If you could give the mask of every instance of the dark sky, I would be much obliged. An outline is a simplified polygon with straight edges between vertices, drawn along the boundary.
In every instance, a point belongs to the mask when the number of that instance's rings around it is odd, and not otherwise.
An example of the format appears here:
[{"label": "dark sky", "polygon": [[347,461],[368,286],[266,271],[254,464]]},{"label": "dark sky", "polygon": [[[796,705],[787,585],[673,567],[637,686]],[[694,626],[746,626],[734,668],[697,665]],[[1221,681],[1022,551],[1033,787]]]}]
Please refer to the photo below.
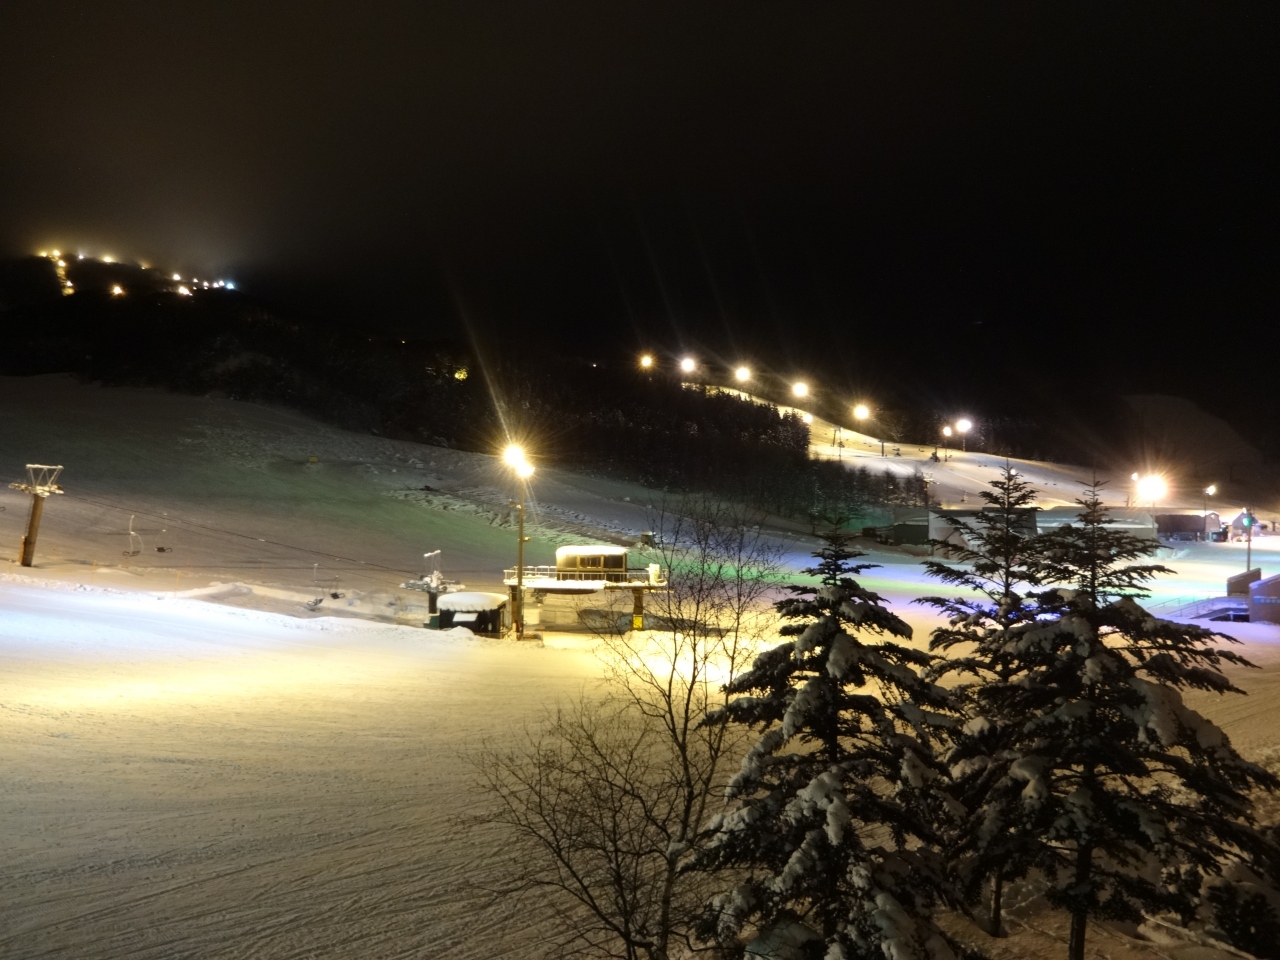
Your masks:
[{"label": "dark sky", "polygon": [[460,307],[479,330],[538,329],[600,348],[699,343],[728,357],[749,351],[783,368],[823,365],[868,377],[886,352],[940,356],[955,342],[1038,364],[1063,365],[1090,340],[1147,380],[1201,375],[1214,356],[1238,370],[1251,347],[1270,356],[1277,313],[1280,5],[1261,3],[651,3],[185,2],[10,2],[0,5],[0,245],[15,253],[54,243],[242,281],[244,287],[358,324],[381,324],[429,334],[453,329]]}]

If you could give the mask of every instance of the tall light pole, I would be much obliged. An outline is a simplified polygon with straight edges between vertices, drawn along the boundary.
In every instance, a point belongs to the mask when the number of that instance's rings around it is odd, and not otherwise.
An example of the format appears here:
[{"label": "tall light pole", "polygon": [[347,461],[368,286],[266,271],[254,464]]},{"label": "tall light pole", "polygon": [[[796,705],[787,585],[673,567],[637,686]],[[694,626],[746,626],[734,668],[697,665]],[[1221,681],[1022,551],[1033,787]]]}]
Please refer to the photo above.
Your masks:
[{"label": "tall light pole", "polygon": [[966,418],[962,418],[956,422],[956,430],[960,433],[962,441],[962,452],[966,451],[966,446],[965,442],[967,433],[972,427],[972,422]]},{"label": "tall light pole", "polygon": [[505,448],[503,455],[504,462],[513,469],[518,480],[518,527],[516,585],[513,601],[513,620],[517,640],[522,640],[524,632],[523,551],[525,540],[524,529],[526,481],[534,474],[534,468],[525,458],[524,451],[520,446],[513,444]]},{"label": "tall light pole", "polygon": [[[944,438],[948,439],[954,434],[951,426],[947,425],[942,428],[942,433]],[[947,459],[947,445],[945,439],[942,445],[943,459]]]},{"label": "tall light pole", "polygon": [[[853,408],[853,414],[861,429],[863,423],[872,415],[868,405],[860,403]],[[885,455],[885,442],[882,436],[879,441],[881,446],[881,453],[882,459]]]},{"label": "tall light pole", "polygon": [[1203,495],[1203,527],[1202,532],[1207,540],[1207,501],[1209,497],[1216,494],[1216,485],[1211,484],[1202,491]]}]

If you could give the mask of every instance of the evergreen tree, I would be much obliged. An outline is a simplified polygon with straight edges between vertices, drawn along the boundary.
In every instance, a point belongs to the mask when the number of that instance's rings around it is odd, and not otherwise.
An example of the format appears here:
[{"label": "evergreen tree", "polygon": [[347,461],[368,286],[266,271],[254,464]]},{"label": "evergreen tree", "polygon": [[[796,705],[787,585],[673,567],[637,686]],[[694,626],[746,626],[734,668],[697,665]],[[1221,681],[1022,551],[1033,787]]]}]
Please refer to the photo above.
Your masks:
[{"label": "evergreen tree", "polygon": [[[1034,612],[984,651],[987,681],[971,692],[974,712],[965,730],[976,739],[992,726],[987,753],[976,752],[958,762],[960,777],[980,771],[985,782],[981,811],[969,829],[1015,837],[1022,866],[1034,866],[1049,881],[1049,900],[1072,914],[1069,958],[1082,960],[1088,918],[1139,920],[1145,911],[1182,908],[1187,874],[1216,875],[1225,862],[1267,849],[1267,842],[1254,828],[1248,791],[1278,786],[1277,778],[1239,757],[1222,730],[1182,703],[1182,690],[1241,693],[1220,671],[1223,664],[1250,666],[1243,657],[1213,644],[1235,640],[1199,627],[1157,619],[1138,605],[1145,584],[1168,568],[1131,562],[1150,555],[1159,544],[1112,529],[1095,485],[1081,498],[1078,523],[1036,538],[1036,576],[1060,587],[1034,595]],[[1179,884],[1153,880],[1152,868],[1159,866],[1179,875]]]},{"label": "evergreen tree", "polygon": [[703,932],[721,939],[738,938],[747,922],[766,933],[800,925],[805,937],[824,943],[828,959],[939,960],[955,955],[925,911],[941,886],[942,870],[934,854],[930,784],[939,771],[931,746],[949,720],[949,700],[942,690],[918,675],[934,658],[899,642],[911,638],[910,628],[853,578],[871,565],[850,563],[858,556],[843,533],[832,532],[808,572],[821,579],[818,587],[794,586],[776,608],[787,622],[780,632],[790,640],[759,656],[751,670],[728,687],[737,696],[708,722],[751,724],[765,730],[727,789],[733,808],[714,822],[704,867],[739,869],[745,881],[711,903]]},{"label": "evergreen tree", "polygon": [[1003,734],[1016,726],[1019,717],[1001,717],[980,695],[986,682],[1009,682],[1013,665],[1000,656],[1013,625],[1029,621],[1035,611],[1025,591],[1039,583],[1035,550],[1035,490],[1007,464],[1000,478],[979,494],[985,505],[979,516],[971,520],[948,515],[953,534],[944,541],[930,540],[930,546],[954,562],[925,561],[928,573],[961,592],[953,596],[921,598],[918,602],[937,607],[947,618],[947,625],[934,630],[930,649],[948,651],[964,646],[963,655],[937,662],[930,672],[935,677],[952,674],[963,678],[954,693],[970,715],[983,715],[983,721],[957,730],[946,763],[952,778],[952,794],[964,810],[947,825],[946,859],[957,877],[961,901],[974,902],[984,881],[991,879],[991,895],[986,927],[992,935],[1000,935],[1003,882],[1024,877],[1034,857],[1035,847],[1010,829],[992,829],[1010,818],[998,806],[1008,798],[987,798],[998,769],[971,762],[998,749]]}]

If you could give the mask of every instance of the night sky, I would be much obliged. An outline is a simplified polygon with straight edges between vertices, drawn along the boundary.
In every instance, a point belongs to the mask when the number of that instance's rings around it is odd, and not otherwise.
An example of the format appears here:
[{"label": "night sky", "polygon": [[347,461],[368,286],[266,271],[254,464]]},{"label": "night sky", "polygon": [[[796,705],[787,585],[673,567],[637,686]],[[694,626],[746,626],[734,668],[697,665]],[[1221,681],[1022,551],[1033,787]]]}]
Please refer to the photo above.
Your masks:
[{"label": "night sky", "polygon": [[[1276,351],[1280,8],[1273,4],[452,3],[184,3],[5,3],[0,8],[0,244],[11,255],[54,244],[240,281],[242,289],[340,322],[433,337],[469,330],[486,339],[514,332],[589,352],[692,348],[858,385],[933,370],[948,383],[920,386],[963,398],[966,381],[1052,382],[1056,391],[1100,377],[1191,396],[1245,424],[1275,420],[1269,370]],[[977,355],[1000,366],[962,373]]]}]

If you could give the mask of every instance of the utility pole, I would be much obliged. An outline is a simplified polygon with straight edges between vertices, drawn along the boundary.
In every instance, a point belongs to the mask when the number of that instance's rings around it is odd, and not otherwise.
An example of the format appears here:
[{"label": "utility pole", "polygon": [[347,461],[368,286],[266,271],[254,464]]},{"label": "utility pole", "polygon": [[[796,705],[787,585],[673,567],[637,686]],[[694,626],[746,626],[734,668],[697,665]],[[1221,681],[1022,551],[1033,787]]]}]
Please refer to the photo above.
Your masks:
[{"label": "utility pole", "polygon": [[523,639],[525,621],[524,616],[523,571],[523,552],[525,540],[524,529],[525,505],[525,485],[522,479],[519,486],[518,523],[518,539],[516,589],[516,628],[517,640]]},{"label": "utility pole", "polygon": [[1252,569],[1251,560],[1251,554],[1252,532],[1255,520],[1250,508],[1246,506],[1243,519],[1246,530],[1246,573]]},{"label": "utility pole", "polygon": [[64,466],[59,465],[55,466],[35,464],[27,464],[28,483],[11,483],[9,487],[31,494],[32,499],[26,532],[21,542],[20,553],[20,566],[32,567],[43,506],[44,499],[53,494],[61,495],[65,492],[56,482]]}]

